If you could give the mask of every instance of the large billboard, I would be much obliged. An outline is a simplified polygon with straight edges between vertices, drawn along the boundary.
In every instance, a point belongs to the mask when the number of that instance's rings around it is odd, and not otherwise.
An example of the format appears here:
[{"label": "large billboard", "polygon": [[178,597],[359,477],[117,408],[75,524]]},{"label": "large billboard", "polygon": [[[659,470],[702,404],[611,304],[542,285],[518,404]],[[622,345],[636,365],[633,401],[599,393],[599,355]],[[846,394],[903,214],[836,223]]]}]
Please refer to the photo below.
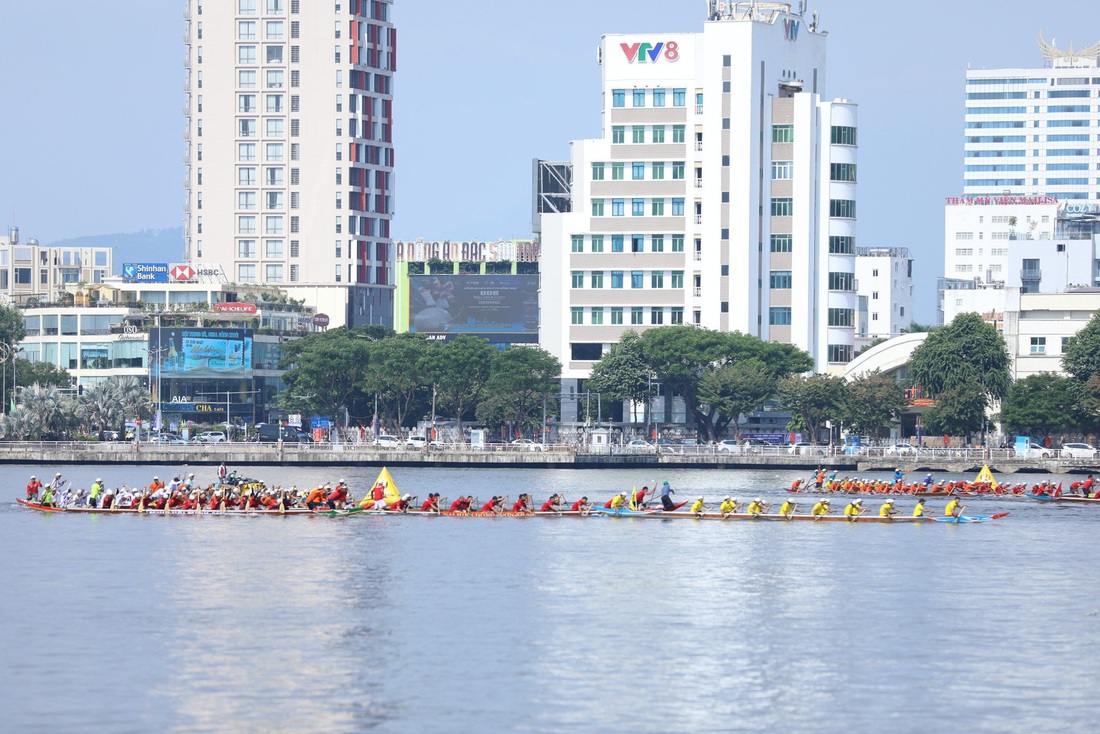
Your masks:
[{"label": "large billboard", "polygon": [[253,369],[252,354],[252,331],[248,329],[203,329],[162,327],[150,329],[149,346],[153,365],[160,365],[151,373],[163,378],[184,377],[250,377]]},{"label": "large billboard", "polygon": [[446,339],[448,335],[467,334],[480,336],[491,341],[524,343],[537,341],[538,325],[538,297],[539,275],[433,275],[409,277],[409,332],[429,334],[438,339]]}]

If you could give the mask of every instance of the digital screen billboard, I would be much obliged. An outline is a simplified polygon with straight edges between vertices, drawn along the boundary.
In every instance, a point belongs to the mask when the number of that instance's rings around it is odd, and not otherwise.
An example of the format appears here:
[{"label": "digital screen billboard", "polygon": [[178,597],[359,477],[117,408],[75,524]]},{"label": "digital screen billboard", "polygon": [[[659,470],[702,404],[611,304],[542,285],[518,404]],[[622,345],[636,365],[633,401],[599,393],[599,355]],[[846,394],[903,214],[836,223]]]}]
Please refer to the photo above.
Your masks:
[{"label": "digital screen billboard", "polygon": [[159,365],[159,376],[163,378],[182,377],[249,377],[253,369],[252,354],[253,339],[251,329],[213,329],[173,328],[162,327],[149,330],[149,345],[152,363]]},{"label": "digital screen billboard", "polygon": [[489,340],[522,342],[537,341],[538,325],[538,297],[539,275],[430,275],[409,277],[409,332],[433,335],[448,335],[467,334],[480,336]]}]

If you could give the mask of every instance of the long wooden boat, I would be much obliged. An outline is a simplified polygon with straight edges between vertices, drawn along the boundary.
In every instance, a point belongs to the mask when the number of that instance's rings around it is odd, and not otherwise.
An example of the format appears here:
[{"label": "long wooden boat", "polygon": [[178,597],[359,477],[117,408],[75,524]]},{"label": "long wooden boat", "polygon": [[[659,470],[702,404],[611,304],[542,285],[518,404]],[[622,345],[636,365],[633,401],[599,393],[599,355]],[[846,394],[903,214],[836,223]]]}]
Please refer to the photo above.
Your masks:
[{"label": "long wooden boat", "polygon": [[890,491],[874,492],[811,490],[794,490],[787,487],[786,492],[795,494],[819,496],[885,497],[942,498],[958,496],[972,498],[1010,499],[1024,496],[1024,492],[1007,492],[999,493],[991,491],[978,492],[966,490],[960,490],[949,492],[944,491],[912,492]]},{"label": "long wooden boat", "polygon": [[252,516],[345,516],[359,513],[357,509],[339,510],[312,510],[304,508],[293,508],[285,510],[253,509],[237,509],[215,510],[205,508],[188,510],[178,509],[146,509],[142,510],[134,508],[102,508],[67,506],[61,507],[49,506],[20,499],[16,499],[19,505],[41,512],[67,514],[99,514],[144,515],[193,516],[201,515],[220,516],[235,516],[239,517]]},{"label": "long wooden boat", "polygon": [[1042,502],[1089,504],[1100,504],[1100,498],[1096,497],[1085,497],[1074,495],[1064,495],[1056,496],[1028,493],[1026,497]]},{"label": "long wooden boat", "polygon": [[795,514],[788,516],[777,514],[765,514],[755,515],[747,513],[734,513],[727,516],[717,512],[708,512],[697,514],[686,512],[663,512],[659,511],[642,512],[626,510],[620,511],[603,510],[600,514],[615,517],[640,517],[665,520],[680,519],[735,521],[799,521],[822,522],[876,523],[883,524],[897,523],[906,524],[934,522],[965,523],[983,522],[1000,519],[1011,513],[1005,512],[990,516],[974,516],[918,517],[904,516],[882,517],[875,515],[863,515],[854,520],[842,515],[833,514],[814,517],[806,514]]}]

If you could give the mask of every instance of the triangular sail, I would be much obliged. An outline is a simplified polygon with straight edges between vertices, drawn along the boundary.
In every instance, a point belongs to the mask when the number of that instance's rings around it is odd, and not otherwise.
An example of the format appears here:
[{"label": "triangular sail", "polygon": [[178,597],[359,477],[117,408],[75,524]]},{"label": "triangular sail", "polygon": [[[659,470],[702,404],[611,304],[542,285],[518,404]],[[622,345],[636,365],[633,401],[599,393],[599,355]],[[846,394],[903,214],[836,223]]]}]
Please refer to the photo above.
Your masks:
[{"label": "triangular sail", "polygon": [[992,489],[996,490],[999,486],[987,463],[985,464],[977,476],[975,480],[976,483],[989,484]]},{"label": "triangular sail", "polygon": [[383,500],[387,507],[391,506],[400,500],[401,496],[398,489],[386,467],[383,467],[380,472],[373,486],[382,485],[384,489]]}]

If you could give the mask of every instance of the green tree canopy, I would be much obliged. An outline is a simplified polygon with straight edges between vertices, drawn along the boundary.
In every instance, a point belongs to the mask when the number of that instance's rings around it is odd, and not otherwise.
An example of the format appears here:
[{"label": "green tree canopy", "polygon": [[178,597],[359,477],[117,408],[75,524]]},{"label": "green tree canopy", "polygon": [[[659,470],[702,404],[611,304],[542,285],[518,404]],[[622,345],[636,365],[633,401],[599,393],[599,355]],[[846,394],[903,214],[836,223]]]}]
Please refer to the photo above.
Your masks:
[{"label": "green tree canopy", "polygon": [[467,335],[460,335],[449,341],[428,343],[423,359],[422,374],[437,390],[437,409],[450,410],[455,416],[458,436],[463,437],[462,424],[463,417],[471,410],[475,413],[490,377],[493,363],[498,351],[481,338]]},{"label": "green tree canopy", "polygon": [[1000,417],[1002,425],[1007,432],[1028,435],[1042,435],[1063,430],[1078,423],[1079,413],[1072,379],[1048,372],[1022,378],[1013,384],[1002,405]]},{"label": "green tree canopy", "polygon": [[320,415],[336,416],[341,406],[351,406],[355,401],[364,399],[363,388],[370,363],[370,338],[346,327],[313,333],[284,345],[280,368],[287,370],[283,378],[286,388],[278,400],[281,405],[292,410],[300,410]]},{"label": "green tree canopy", "polygon": [[622,334],[619,340],[601,358],[594,366],[590,376],[585,382],[587,389],[600,394],[601,399],[609,404],[613,402],[628,402],[635,404],[644,402],[649,395],[651,371],[645,360],[643,345],[640,335],[635,330],[628,330]]},{"label": "green tree canopy", "polygon": [[824,374],[819,374],[808,377],[798,375],[785,378],[779,381],[778,394],[783,404],[797,416],[810,434],[809,438],[813,443],[817,443],[819,432],[827,420],[840,421],[843,416],[848,399],[847,385],[842,378]]},{"label": "green tree canopy", "polygon": [[728,417],[734,426],[733,438],[740,438],[740,416],[754,411],[776,392],[778,385],[778,380],[770,369],[762,362],[754,359],[749,359],[720,366],[708,371],[700,382],[698,397],[703,402],[716,408],[723,415]]},{"label": "green tree canopy", "polygon": [[921,415],[926,434],[946,434],[963,435],[978,430],[982,427],[988,405],[988,395],[979,383],[973,382],[942,390],[936,396],[936,404]]},{"label": "green tree canopy", "polygon": [[[487,424],[504,425],[511,423],[521,427],[532,427],[540,425],[544,401],[558,393],[561,364],[555,357],[541,348],[517,345],[511,345],[498,354],[493,364],[485,395],[478,407],[478,418]],[[548,408],[548,413],[556,409],[552,403]]]},{"label": "green tree canopy", "polygon": [[1083,384],[1095,375],[1100,375],[1100,311],[1090,319],[1087,325],[1068,340],[1063,350],[1063,355],[1061,361],[1063,369],[1077,382]]},{"label": "green tree canopy", "polygon": [[430,395],[430,389],[423,373],[424,359],[428,352],[428,342],[420,334],[398,334],[391,338],[368,342],[369,361],[366,366],[364,388],[367,393],[376,393],[387,420],[404,428],[418,413],[414,409],[419,392],[426,390]]},{"label": "green tree canopy", "polygon": [[[41,361],[33,362],[20,358],[15,360],[15,373],[14,384],[18,386],[24,386],[36,384],[43,385],[51,385],[62,388],[69,388],[72,383],[71,375],[67,370],[56,367],[53,363]],[[12,381],[12,376],[9,369],[7,379]]]},{"label": "green tree canopy", "polygon": [[935,396],[947,391],[956,391],[967,385],[976,385],[985,396],[986,404],[1004,397],[1011,383],[1009,354],[1003,337],[990,325],[984,322],[979,315],[972,313],[958,314],[950,325],[932,331],[920,346],[914,350],[909,363],[909,371],[913,381]]},{"label": "green tree canopy", "polygon": [[876,437],[886,437],[889,433],[889,429],[897,423],[906,406],[903,388],[893,379],[883,375],[878,370],[858,376],[848,381],[847,386],[848,393],[843,420],[844,424],[859,434]]}]

